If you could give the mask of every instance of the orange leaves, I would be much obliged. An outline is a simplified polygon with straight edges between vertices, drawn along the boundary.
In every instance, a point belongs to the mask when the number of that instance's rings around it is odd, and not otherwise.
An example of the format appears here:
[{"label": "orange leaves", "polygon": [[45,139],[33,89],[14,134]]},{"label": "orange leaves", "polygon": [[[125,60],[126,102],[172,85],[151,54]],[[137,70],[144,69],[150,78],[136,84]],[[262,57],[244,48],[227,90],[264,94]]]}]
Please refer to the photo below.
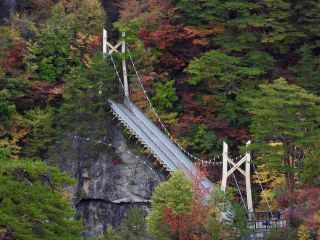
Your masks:
[{"label": "orange leaves", "polygon": [[102,41],[102,40],[101,36],[99,36],[91,35],[79,32],[78,31],[74,47],[79,50],[80,56],[81,61],[85,64],[86,67],[90,67],[91,63],[92,65],[91,58],[96,52],[97,50],[97,47],[99,47]]},{"label": "orange leaves", "polygon": [[182,26],[178,25],[174,25],[172,24],[168,21],[162,21],[159,27],[154,31],[149,31],[145,28],[143,28],[140,32],[140,36],[145,42],[145,43],[148,47],[152,47],[152,46],[156,47],[160,49],[165,49],[172,46],[175,43],[179,41],[187,39],[188,37],[184,32]]},{"label": "orange leaves", "polygon": [[99,46],[102,42],[102,37],[100,36],[91,36],[88,41],[89,44],[93,46]]},{"label": "orange leaves", "polygon": [[184,29],[187,35],[189,35],[190,38],[192,38],[192,43],[196,45],[204,46],[208,46],[209,44],[209,38],[210,36],[219,34],[223,33],[225,24],[220,24],[220,25],[214,28],[208,29],[202,29],[192,26],[188,26],[184,27]]}]

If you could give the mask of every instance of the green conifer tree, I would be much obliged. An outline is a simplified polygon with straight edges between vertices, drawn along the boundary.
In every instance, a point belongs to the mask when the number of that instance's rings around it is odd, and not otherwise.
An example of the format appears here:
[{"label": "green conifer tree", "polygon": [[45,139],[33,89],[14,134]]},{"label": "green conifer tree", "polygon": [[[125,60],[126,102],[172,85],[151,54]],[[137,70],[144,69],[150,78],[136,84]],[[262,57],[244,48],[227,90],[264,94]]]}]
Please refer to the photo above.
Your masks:
[{"label": "green conifer tree", "polygon": [[28,240],[32,239],[37,240],[58,240],[62,239],[71,240],[80,239],[80,222],[75,219],[75,212],[71,205],[71,201],[67,199],[64,191],[64,187],[72,183],[71,178],[65,174],[60,173],[58,169],[54,167],[50,167],[43,162],[25,159],[11,161],[5,158],[6,154],[1,154],[0,165],[0,233],[1,239],[6,240],[13,239]]},{"label": "green conifer tree", "polygon": [[123,239],[138,240],[148,239],[151,238],[147,235],[146,226],[145,214],[142,209],[136,206],[134,206],[129,209],[127,218],[124,221],[120,229],[120,235]]},{"label": "green conifer tree", "polygon": [[[259,150],[263,155],[263,159],[267,162],[267,166],[274,168],[286,175],[289,203],[291,207],[294,203],[295,191],[295,167],[303,148],[312,148],[320,136],[320,105],[319,107],[320,98],[308,92],[302,88],[293,84],[289,84],[285,79],[281,78],[276,80],[273,84],[268,84],[260,85],[261,93],[259,96],[249,99],[248,109],[252,116],[252,123],[250,127],[251,132],[254,138],[254,143]],[[290,210],[289,212],[290,218],[292,217]]]}]

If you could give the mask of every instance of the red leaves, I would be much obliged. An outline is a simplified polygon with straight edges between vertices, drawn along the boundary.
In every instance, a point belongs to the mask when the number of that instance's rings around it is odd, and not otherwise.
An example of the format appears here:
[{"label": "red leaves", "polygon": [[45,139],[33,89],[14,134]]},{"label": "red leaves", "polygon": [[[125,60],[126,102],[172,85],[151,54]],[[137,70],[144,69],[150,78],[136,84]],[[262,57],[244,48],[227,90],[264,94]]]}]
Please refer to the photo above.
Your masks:
[{"label": "red leaves", "polygon": [[320,216],[320,189],[318,188],[311,188],[307,189],[303,189],[299,191],[296,198],[297,206],[297,216],[299,219],[303,219],[304,223],[307,227],[313,228],[318,227],[320,226],[320,222],[319,221],[320,219],[316,220],[316,216],[317,214],[319,218]]},{"label": "red leaves", "polygon": [[160,56],[159,61],[161,66],[161,70],[166,69],[179,69],[185,66],[187,62],[185,55],[184,57],[185,52],[188,52],[189,48],[184,48],[185,51],[179,51],[179,47],[183,46],[187,43],[190,38],[186,33],[181,25],[174,25],[167,21],[162,21],[157,29],[153,31],[150,31],[144,28],[140,31],[139,36],[144,41],[146,46],[150,48],[156,48],[162,51],[162,55]]},{"label": "red leaves", "polygon": [[13,75],[16,73],[21,71],[22,60],[24,55],[26,46],[25,43],[19,42],[15,44],[14,43],[13,47],[8,50],[6,55],[4,59],[1,61],[1,65],[5,68],[6,72],[12,75]]},{"label": "red leaves", "polygon": [[[304,225],[310,228],[318,228],[320,225],[320,188],[308,188],[306,189],[302,189],[296,194],[295,199],[295,204],[293,207],[294,216],[294,220],[298,223],[302,221]],[[285,192],[278,200],[279,204],[283,207],[288,208],[289,206],[288,192]],[[288,210],[285,213],[285,217],[288,218]]]},{"label": "red leaves", "polygon": [[161,222],[161,226],[167,230],[171,236],[179,236],[181,240],[182,239],[188,239],[190,238],[189,234],[190,236],[189,230],[190,232],[188,221],[189,214],[182,214],[178,215],[173,212],[169,207],[164,207],[162,208],[163,212],[163,221]]},{"label": "red leaves", "polygon": [[88,43],[93,46],[96,47],[94,46],[99,46],[102,42],[102,37],[100,36],[93,36],[93,37],[89,39]]},{"label": "red leaves", "polygon": [[30,109],[36,106],[45,106],[49,100],[51,102],[56,102],[60,101],[63,93],[66,87],[62,84],[58,85],[54,85],[46,82],[36,82],[38,83],[34,83],[27,86],[25,96],[17,99],[15,101],[16,104],[18,109]]},{"label": "red leaves", "polygon": [[194,188],[194,194],[195,200],[201,202],[208,197],[211,193],[211,192],[210,188],[203,188],[203,186],[201,184],[206,178],[208,175],[208,169],[206,165],[199,163],[197,163],[196,166],[196,171],[192,173],[190,173]]},{"label": "red leaves", "polygon": [[198,165],[198,169],[194,173],[190,173],[193,181],[194,193],[194,197],[192,202],[190,205],[190,211],[186,213],[182,214],[178,214],[172,211],[169,207],[165,206],[162,208],[163,212],[163,219],[161,223],[161,226],[166,229],[173,238],[172,239],[188,240],[190,239],[207,240],[211,239],[209,234],[206,230],[206,226],[208,222],[208,216],[211,207],[209,205],[203,204],[204,200],[208,197],[210,193],[210,189],[203,188],[201,184],[207,175],[206,167]]},{"label": "red leaves", "polygon": [[[131,82],[130,91],[131,99],[138,108],[143,109],[147,107],[148,105],[148,103],[145,95],[143,91],[137,78],[133,77],[135,78],[131,78]],[[146,89],[148,93],[152,93],[153,91],[153,82],[155,78],[156,74],[152,72],[148,75],[143,75],[141,76],[141,80],[145,89]]]},{"label": "red leaves", "polygon": [[166,49],[170,47],[175,43],[188,38],[188,36],[183,32],[183,28],[182,27],[178,25],[178,26],[173,25],[168,21],[162,21],[161,24],[157,30],[152,32],[148,32],[146,29],[142,29],[140,35],[139,35],[145,42],[146,46],[150,47],[153,46],[158,48],[159,49]]}]

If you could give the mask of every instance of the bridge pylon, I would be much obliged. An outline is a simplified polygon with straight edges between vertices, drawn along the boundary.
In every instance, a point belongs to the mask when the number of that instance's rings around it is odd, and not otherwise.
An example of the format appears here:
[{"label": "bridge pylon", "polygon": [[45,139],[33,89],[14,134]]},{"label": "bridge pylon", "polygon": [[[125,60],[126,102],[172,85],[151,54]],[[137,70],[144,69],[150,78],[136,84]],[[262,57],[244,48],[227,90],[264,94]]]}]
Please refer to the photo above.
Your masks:
[{"label": "bridge pylon", "polygon": [[[124,54],[125,56],[126,51],[125,32],[122,32],[122,38],[117,44],[113,46],[110,42],[108,42],[107,36],[107,32],[104,28],[103,31],[103,54],[111,55],[115,52],[119,52],[118,48],[122,47],[121,48],[121,53],[123,54],[122,63],[122,70],[123,84],[125,97],[129,97],[128,81],[127,68],[126,60]],[[110,47],[110,51],[109,49]]]},{"label": "bridge pylon", "polygon": [[[245,156],[241,158],[241,160],[236,163],[228,156],[228,144],[225,142],[223,142],[223,159],[222,176],[221,189],[224,193],[226,191],[227,181],[228,177],[232,174],[237,170],[242,174],[245,176],[246,189],[247,207],[248,213],[253,213],[252,192],[251,190],[250,173],[251,155],[249,151],[246,152]],[[242,169],[240,165],[245,164],[245,170]],[[248,141],[246,145],[247,146],[251,145],[251,141]],[[230,168],[228,171],[228,166],[230,166]]]}]

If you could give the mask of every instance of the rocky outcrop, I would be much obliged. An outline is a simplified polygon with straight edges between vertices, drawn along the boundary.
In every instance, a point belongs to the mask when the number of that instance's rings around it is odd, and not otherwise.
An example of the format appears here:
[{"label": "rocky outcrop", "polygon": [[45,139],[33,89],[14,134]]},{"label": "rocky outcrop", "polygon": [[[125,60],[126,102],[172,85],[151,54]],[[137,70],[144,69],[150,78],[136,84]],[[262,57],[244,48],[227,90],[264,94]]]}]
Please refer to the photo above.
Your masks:
[{"label": "rocky outcrop", "polygon": [[120,148],[113,148],[100,144],[96,144],[83,140],[74,140],[71,133],[69,137],[73,144],[66,143],[64,149],[60,149],[58,158],[61,168],[72,173],[77,178],[77,184],[70,191],[76,196],[75,205],[80,216],[82,216],[86,230],[83,232],[83,236],[97,236],[102,234],[106,229],[108,225],[118,228],[126,216],[129,208],[136,205],[148,211],[150,206],[150,199],[154,189],[160,182],[165,179],[164,175],[154,170],[152,159],[146,157],[140,151],[141,147],[134,144],[134,141],[128,140],[123,134],[123,128],[115,121],[106,120],[107,132],[104,141]]}]

